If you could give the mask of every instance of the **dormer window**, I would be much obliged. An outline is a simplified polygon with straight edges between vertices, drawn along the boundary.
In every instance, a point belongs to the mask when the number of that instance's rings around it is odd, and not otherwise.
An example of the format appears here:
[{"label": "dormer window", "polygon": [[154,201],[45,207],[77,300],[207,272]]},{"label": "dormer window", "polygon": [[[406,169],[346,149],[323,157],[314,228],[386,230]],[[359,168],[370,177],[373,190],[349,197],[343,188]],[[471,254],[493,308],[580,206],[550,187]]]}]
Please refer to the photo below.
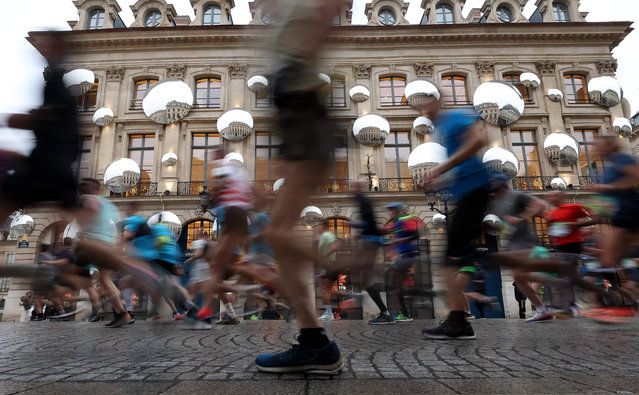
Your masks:
[{"label": "dormer window", "polygon": [[381,24],[388,26],[394,25],[396,22],[396,18],[395,13],[390,9],[386,8],[379,11],[378,18]]},{"label": "dormer window", "polygon": [[99,29],[103,28],[105,11],[101,8],[95,8],[89,12],[89,17],[88,22],[87,29],[91,30],[95,29]]},{"label": "dormer window", "polygon": [[144,26],[147,27],[154,27],[160,24],[162,16],[159,10],[151,10],[145,15],[144,22]]},{"label": "dormer window", "polygon": [[512,22],[514,19],[513,13],[510,8],[504,5],[497,7],[497,11],[496,9],[497,15],[499,20],[503,22],[508,23]]},{"label": "dormer window", "polygon": [[203,18],[203,25],[221,25],[221,8],[215,4],[204,9]]},{"label": "dormer window", "polygon": [[568,7],[563,3],[559,2],[554,2],[553,5],[554,18],[555,22],[570,22],[570,16]]},{"label": "dormer window", "polygon": [[438,24],[454,24],[454,15],[452,6],[448,4],[441,4],[436,7],[436,15]]},{"label": "dormer window", "polygon": [[261,16],[261,20],[263,24],[269,25],[273,23],[273,21],[269,13],[265,13]]}]

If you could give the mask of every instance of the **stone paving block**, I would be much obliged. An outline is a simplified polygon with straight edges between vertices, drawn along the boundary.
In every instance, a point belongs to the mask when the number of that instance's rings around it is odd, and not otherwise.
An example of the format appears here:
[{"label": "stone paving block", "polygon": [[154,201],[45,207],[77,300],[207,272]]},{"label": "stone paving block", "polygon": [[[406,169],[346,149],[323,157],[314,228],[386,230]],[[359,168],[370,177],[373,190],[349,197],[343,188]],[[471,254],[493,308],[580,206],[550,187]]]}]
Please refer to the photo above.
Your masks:
[{"label": "stone paving block", "polygon": [[206,394],[210,393],[231,394],[250,394],[254,395],[271,394],[295,394],[295,395],[304,393],[306,383],[302,381],[268,380],[263,380],[258,382],[244,381],[236,381],[227,382],[223,381],[212,382],[192,381],[184,381],[176,384],[162,393],[173,394],[179,395],[190,394]]},{"label": "stone paving block", "polygon": [[588,388],[587,386],[574,383],[563,379],[555,378],[539,378],[531,379],[509,378],[488,378],[484,379],[463,380],[457,379],[440,379],[439,382],[456,391],[463,393],[502,394],[548,394],[571,393],[577,393],[582,392]]},{"label": "stone paving block", "polygon": [[133,394],[158,394],[168,388],[171,384],[167,382],[158,383],[148,382],[118,382],[120,383],[108,382],[97,383],[91,382],[55,382],[47,384],[44,388],[42,392],[48,395],[90,394],[110,395]]},{"label": "stone paving block", "polygon": [[315,382],[311,381],[309,384],[309,393],[326,394],[331,394],[368,395],[388,392],[394,394],[408,394],[412,393],[419,394],[451,394],[456,393],[434,380],[407,380],[387,379],[385,380],[368,380],[364,381],[358,380],[332,380],[325,382]]}]

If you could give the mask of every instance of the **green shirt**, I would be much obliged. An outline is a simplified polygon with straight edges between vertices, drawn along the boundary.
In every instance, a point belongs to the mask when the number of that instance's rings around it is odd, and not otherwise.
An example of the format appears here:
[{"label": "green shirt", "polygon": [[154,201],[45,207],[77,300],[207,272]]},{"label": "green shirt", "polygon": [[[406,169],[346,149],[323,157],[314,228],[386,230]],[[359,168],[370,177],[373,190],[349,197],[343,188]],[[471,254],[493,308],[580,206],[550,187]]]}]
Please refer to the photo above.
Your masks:
[{"label": "green shirt", "polygon": [[[332,243],[337,240],[334,234],[329,231],[325,231],[320,237],[318,247],[319,252],[323,257],[330,251]],[[332,262],[336,261],[336,253],[334,252],[325,259]]]}]

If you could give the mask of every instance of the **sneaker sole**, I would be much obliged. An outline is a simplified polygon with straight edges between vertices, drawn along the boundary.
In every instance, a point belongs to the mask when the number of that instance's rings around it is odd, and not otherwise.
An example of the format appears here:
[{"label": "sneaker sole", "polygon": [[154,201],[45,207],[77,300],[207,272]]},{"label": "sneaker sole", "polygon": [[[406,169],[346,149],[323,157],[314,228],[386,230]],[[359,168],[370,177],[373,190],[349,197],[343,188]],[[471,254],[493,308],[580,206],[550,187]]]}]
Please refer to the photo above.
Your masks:
[{"label": "sneaker sole", "polygon": [[535,320],[527,320],[524,322],[530,323],[534,323],[543,322],[552,321],[556,319],[556,317],[554,316],[551,318]]},{"label": "sneaker sole", "polygon": [[476,336],[475,335],[471,335],[452,337],[445,335],[436,335],[424,334],[423,332],[423,336],[427,339],[436,340],[475,340]]},{"label": "sneaker sole", "polygon": [[270,373],[301,373],[321,375],[334,376],[339,375],[343,367],[343,363],[340,356],[340,360],[336,363],[331,365],[309,365],[290,367],[265,367],[256,365],[259,371]]},{"label": "sneaker sole", "polygon": [[401,323],[407,323],[415,321],[412,319],[406,319],[404,320],[397,320],[394,322]]}]

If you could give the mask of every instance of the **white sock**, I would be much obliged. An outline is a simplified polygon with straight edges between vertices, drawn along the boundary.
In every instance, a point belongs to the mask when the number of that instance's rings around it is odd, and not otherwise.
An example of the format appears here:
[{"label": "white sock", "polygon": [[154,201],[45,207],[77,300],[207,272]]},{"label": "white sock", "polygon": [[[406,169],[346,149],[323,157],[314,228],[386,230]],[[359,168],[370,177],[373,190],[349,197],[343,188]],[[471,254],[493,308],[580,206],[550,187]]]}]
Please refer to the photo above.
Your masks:
[{"label": "white sock", "polygon": [[231,303],[227,303],[226,305],[225,303],[225,307],[227,311],[228,316],[231,318],[235,318],[236,316],[233,306]]},{"label": "white sock", "polygon": [[332,307],[331,305],[324,305],[326,313],[331,314],[333,314]]},{"label": "white sock", "polygon": [[540,305],[542,306],[536,306],[536,309],[540,312],[544,313],[545,314],[549,313],[549,309],[544,305]]}]

